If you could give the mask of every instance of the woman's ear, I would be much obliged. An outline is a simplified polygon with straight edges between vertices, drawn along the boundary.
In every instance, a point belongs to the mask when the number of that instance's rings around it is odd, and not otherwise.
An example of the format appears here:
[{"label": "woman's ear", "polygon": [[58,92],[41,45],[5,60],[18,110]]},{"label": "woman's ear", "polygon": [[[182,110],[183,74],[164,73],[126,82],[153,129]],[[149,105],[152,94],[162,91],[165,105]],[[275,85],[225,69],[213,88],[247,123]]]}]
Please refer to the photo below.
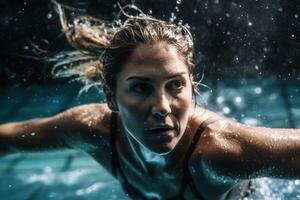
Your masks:
[{"label": "woman's ear", "polygon": [[118,112],[118,107],[116,101],[114,92],[109,88],[106,86],[102,87],[104,88],[104,91],[106,98],[108,106],[112,111],[117,112]]}]

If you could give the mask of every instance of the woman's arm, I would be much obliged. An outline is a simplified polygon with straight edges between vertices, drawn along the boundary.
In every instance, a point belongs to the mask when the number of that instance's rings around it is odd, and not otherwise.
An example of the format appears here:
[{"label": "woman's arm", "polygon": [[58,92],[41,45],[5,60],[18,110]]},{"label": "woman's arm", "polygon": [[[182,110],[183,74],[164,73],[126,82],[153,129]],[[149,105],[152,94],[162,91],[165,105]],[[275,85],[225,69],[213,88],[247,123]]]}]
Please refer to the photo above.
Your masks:
[{"label": "woman's arm", "polygon": [[[107,121],[105,113],[110,112],[105,104],[90,104],[88,105],[78,106],[52,117],[37,119],[21,122],[17,122],[0,125],[0,154],[4,154],[22,151],[36,151],[57,149],[64,148],[79,148],[87,151],[97,147],[97,145],[103,136],[107,133],[106,126]],[[97,144],[95,143],[96,138],[99,139]]]},{"label": "woman's arm", "polygon": [[242,180],[260,177],[293,178],[300,178],[300,130],[294,129],[278,129],[259,127],[254,127],[248,126],[229,120],[221,120],[208,126],[202,137],[201,142],[202,149],[201,154],[201,166],[215,178],[216,182],[220,181],[237,182]]}]

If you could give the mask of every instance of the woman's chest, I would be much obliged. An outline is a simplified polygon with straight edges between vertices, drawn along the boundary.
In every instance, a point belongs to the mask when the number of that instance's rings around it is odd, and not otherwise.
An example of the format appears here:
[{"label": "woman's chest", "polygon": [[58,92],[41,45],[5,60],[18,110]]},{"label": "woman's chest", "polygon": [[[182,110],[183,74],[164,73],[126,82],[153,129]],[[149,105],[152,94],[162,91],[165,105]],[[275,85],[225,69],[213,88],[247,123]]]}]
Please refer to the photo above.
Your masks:
[{"label": "woman's chest", "polygon": [[160,170],[156,169],[152,171],[148,169],[148,171],[142,170],[137,169],[136,166],[132,166],[132,162],[126,163],[128,162],[121,159],[120,164],[118,171],[118,178],[122,184],[126,192],[134,199],[151,199],[155,200],[166,199],[174,199],[172,198],[181,199],[199,199],[200,190],[198,190],[197,184],[193,179],[190,173],[183,167],[170,171],[164,170]]}]

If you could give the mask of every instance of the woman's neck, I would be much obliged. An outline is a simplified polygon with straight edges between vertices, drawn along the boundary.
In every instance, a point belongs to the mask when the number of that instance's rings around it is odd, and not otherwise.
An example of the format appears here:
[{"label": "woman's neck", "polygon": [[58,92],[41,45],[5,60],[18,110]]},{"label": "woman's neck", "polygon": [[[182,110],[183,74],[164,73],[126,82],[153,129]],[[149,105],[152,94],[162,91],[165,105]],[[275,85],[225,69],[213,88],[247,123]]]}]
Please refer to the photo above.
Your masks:
[{"label": "woman's neck", "polygon": [[154,152],[150,150],[142,144],[129,133],[126,133],[127,138],[129,145],[131,149],[135,154],[135,155],[141,162],[159,167],[165,167],[168,162],[169,157],[170,157],[167,152],[167,154],[159,154]]},{"label": "woman's neck", "polygon": [[138,162],[147,173],[152,174],[160,173],[163,171],[167,173],[175,170],[179,167],[181,167],[180,162],[181,164],[181,160],[184,156],[188,146],[184,145],[190,143],[188,142],[189,138],[187,137],[182,137],[179,142],[174,149],[170,152],[163,154],[159,154],[154,152],[150,150],[142,144],[136,139],[133,136],[129,131],[124,128],[125,133],[125,137],[128,142],[129,147],[132,152],[133,152],[133,156],[138,160]]}]

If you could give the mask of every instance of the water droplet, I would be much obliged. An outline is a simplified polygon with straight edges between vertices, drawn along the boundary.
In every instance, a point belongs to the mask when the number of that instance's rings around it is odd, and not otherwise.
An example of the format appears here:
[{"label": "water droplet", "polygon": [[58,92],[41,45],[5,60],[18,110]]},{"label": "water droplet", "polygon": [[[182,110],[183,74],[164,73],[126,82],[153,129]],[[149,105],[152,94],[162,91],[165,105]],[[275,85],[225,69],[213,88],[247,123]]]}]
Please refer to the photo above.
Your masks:
[{"label": "water droplet", "polygon": [[220,104],[224,102],[224,97],[220,96],[219,97],[218,96],[216,100],[218,104]]},{"label": "water droplet", "polygon": [[51,19],[53,17],[52,13],[48,13],[47,18],[47,19]]},{"label": "water droplet", "polygon": [[261,94],[262,92],[262,88],[258,87],[255,88],[255,93],[257,94]]},{"label": "water droplet", "polygon": [[207,19],[206,23],[208,24],[206,25],[212,25],[212,20],[211,19]]},{"label": "water droplet", "polygon": [[239,57],[238,56],[234,56],[234,60],[237,64],[239,61]]},{"label": "water droplet", "polygon": [[238,97],[235,98],[235,102],[239,104],[240,103],[242,102],[242,98],[238,96]]},{"label": "water droplet", "polygon": [[177,4],[181,4],[181,0],[177,0],[176,3]]},{"label": "water droplet", "polygon": [[222,110],[223,113],[225,114],[229,114],[231,111],[229,107],[224,107]]},{"label": "water droplet", "polygon": [[174,22],[176,19],[177,18],[175,14],[173,12],[171,13],[170,22]]}]

